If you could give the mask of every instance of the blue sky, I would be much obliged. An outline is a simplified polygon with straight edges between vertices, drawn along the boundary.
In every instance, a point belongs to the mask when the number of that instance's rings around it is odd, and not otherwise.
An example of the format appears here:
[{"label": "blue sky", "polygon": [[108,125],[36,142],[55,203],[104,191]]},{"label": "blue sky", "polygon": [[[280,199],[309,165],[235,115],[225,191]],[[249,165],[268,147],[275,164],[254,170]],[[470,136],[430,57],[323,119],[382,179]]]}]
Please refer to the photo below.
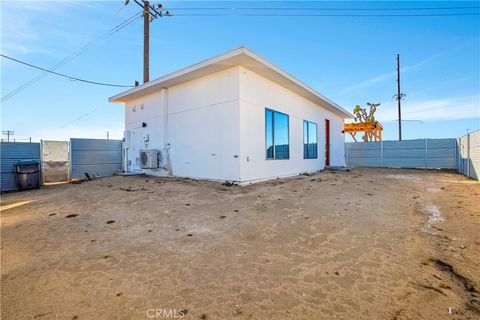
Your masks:
[{"label": "blue sky", "polygon": [[[403,118],[422,122],[404,122],[403,139],[457,137],[480,127],[480,16],[430,17],[189,17],[172,16],[154,21],[151,25],[151,79],[239,46],[245,45],[347,109],[370,102],[381,102],[377,117],[384,125],[384,139],[397,139],[396,106],[395,56],[400,52],[402,65],[402,92],[407,95],[403,103]],[[1,53],[47,68],[53,65],[139,11],[134,3],[124,6],[122,1],[37,1],[1,1]],[[87,137],[104,138],[108,130],[112,138],[122,138],[124,114],[123,106],[108,103],[107,99],[123,89],[95,86],[49,75],[1,104],[1,129],[15,130],[16,138],[66,139],[70,137]],[[143,21],[139,20],[92,46],[82,54],[57,70],[68,75],[91,80],[129,85],[142,80]],[[161,2],[165,7],[198,6],[321,7],[437,7],[479,5],[479,2],[342,2],[209,2],[171,2]],[[35,70],[1,58],[1,93],[2,97],[40,73]]]}]

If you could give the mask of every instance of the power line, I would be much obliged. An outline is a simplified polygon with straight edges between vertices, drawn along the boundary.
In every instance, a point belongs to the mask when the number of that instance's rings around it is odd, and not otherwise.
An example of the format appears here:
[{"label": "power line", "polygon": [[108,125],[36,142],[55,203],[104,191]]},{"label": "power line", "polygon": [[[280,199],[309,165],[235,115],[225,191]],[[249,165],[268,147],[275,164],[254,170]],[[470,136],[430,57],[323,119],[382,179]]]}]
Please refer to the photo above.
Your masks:
[{"label": "power line", "polygon": [[100,108],[98,107],[96,107],[88,112],[72,120],[60,126],[59,128],[63,128],[80,120],[95,112]]},{"label": "power line", "polygon": [[[137,18],[141,17],[142,12],[137,12],[137,13],[116,26],[106,33],[102,35],[91,41],[50,68],[47,70],[51,71],[55,70],[72,60],[84,53],[87,49],[99,41],[103,40],[124,28],[132,23],[136,21]],[[45,71],[44,72],[35,77],[1,98],[0,102],[4,102],[41,79],[50,73]]]},{"label": "power line", "polygon": [[256,10],[265,11],[269,10],[276,11],[409,11],[436,10],[454,10],[475,9],[479,9],[480,6],[458,6],[456,7],[408,7],[402,8],[398,7],[390,8],[381,8],[377,7],[369,8],[356,8],[340,7],[330,8],[308,7],[169,7],[168,10],[197,10],[204,11],[211,10],[215,11],[220,10]]},{"label": "power line", "polygon": [[33,68],[41,70],[55,75],[70,79],[71,80],[83,82],[91,84],[106,86],[117,87],[134,87],[130,85],[123,85],[107,83],[92,81],[78,78],[70,76],[56,72],[25,62],[5,55],[0,53],[1,58],[2,57]]},{"label": "power line", "polygon": [[203,13],[178,13],[180,14],[171,13],[171,16],[198,17],[202,16],[209,17],[232,16],[239,16],[262,17],[430,17],[453,16],[476,16],[480,15],[480,11],[479,13],[449,13],[427,14],[307,14],[309,13],[302,14],[290,13],[286,14],[278,13],[274,13],[270,14],[266,13]]},{"label": "power line", "polygon": [[[85,52],[89,47],[115,33],[135,21],[136,18],[140,17],[141,12],[138,12],[133,16],[129,18],[115,27],[105,34],[93,40],[58,63],[48,70],[55,70],[77,57]],[[7,100],[17,94],[21,91],[30,86],[47,75],[49,72],[44,72],[16,89],[2,98],[0,102],[3,102]]]}]

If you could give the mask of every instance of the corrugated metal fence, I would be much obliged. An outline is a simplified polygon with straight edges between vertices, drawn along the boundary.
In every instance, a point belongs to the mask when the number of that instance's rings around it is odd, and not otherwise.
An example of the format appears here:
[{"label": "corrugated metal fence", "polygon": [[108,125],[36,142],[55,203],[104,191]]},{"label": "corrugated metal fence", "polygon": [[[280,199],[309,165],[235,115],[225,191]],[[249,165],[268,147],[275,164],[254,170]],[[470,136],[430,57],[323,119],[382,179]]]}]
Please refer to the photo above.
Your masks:
[{"label": "corrugated metal fence", "polygon": [[346,166],[381,167],[416,168],[426,168],[457,169],[457,139],[417,139],[415,140],[391,141],[387,141],[356,143],[346,143]]},{"label": "corrugated metal fence", "polygon": [[0,150],[1,172],[0,178],[1,182],[0,191],[8,191],[17,190],[17,187],[15,175],[15,164],[20,161],[25,160],[36,160],[41,161],[40,150],[40,143],[11,142],[0,142]]},{"label": "corrugated metal fence", "polygon": [[458,141],[458,171],[468,177],[471,177],[478,180],[480,175],[480,130],[475,131],[459,138]]},{"label": "corrugated metal fence", "polygon": [[82,139],[72,138],[70,141],[70,150],[71,178],[81,179],[85,179],[85,173],[88,173],[91,177],[106,176],[110,176],[115,172],[121,172],[122,168],[122,140]]}]

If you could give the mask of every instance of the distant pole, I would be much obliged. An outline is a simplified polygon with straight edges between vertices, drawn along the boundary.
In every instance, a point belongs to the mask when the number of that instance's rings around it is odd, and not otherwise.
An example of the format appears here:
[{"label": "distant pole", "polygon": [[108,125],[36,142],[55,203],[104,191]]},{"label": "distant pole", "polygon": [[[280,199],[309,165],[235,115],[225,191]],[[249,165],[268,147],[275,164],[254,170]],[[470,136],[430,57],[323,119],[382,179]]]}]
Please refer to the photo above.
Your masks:
[{"label": "distant pole", "polygon": [[107,140],[109,139],[109,131],[106,132]]},{"label": "distant pole", "polygon": [[31,137],[29,137],[29,141],[31,144],[32,140],[31,142]]},{"label": "distant pole", "polygon": [[401,55],[397,54],[397,92],[398,112],[398,127],[399,141],[403,140],[402,139],[401,120],[401,100],[402,96],[400,86],[400,56]]},{"label": "distant pole", "polygon": [[2,134],[7,135],[7,142],[10,142],[10,137],[12,134],[12,136],[14,135],[14,131],[12,130],[2,130]]},{"label": "distant pole", "polygon": [[149,1],[145,1],[144,4],[144,57],[144,61],[143,72],[144,80],[143,78],[144,83],[150,82],[149,81],[149,32],[150,18],[149,11],[150,13],[149,5]]}]

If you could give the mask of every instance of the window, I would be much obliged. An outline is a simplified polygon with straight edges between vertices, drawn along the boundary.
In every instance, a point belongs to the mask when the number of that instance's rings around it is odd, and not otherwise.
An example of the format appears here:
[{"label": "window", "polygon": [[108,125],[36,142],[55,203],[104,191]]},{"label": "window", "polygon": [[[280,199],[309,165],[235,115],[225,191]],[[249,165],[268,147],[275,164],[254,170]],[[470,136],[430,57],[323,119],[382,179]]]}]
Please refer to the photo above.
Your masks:
[{"label": "window", "polygon": [[265,134],[266,142],[266,159],[289,159],[289,116],[285,114],[275,111],[269,109],[265,109],[265,124],[266,136]]},{"label": "window", "polygon": [[317,152],[317,124],[312,122],[306,121],[304,120],[303,124],[304,130],[304,159],[313,159],[318,157]]}]

